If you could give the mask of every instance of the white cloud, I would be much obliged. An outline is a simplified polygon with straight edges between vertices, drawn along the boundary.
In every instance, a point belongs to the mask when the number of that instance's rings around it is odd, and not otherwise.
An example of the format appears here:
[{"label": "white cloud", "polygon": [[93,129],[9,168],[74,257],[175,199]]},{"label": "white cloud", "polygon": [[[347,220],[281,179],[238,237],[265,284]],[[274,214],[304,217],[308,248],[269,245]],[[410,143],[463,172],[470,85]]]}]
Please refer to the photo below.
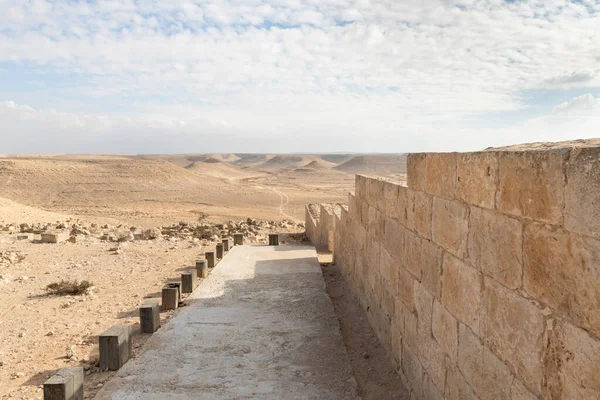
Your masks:
[{"label": "white cloud", "polygon": [[[4,62],[2,74],[10,79],[11,69],[23,69],[32,75],[26,82],[40,82],[40,86],[22,84],[25,94],[0,100],[23,99],[22,103],[35,103],[40,116],[56,106],[70,118],[95,126],[109,126],[94,134],[107,135],[119,125],[132,137],[144,135],[149,121],[184,121],[182,136],[213,129],[212,121],[227,121],[228,132],[243,135],[321,137],[328,134],[330,138],[355,135],[349,142],[360,148],[374,134],[400,146],[419,148],[441,143],[439,135],[453,136],[452,148],[464,149],[504,139],[491,125],[486,138],[476,132],[469,135],[462,121],[472,115],[523,108],[522,91],[543,88],[591,88],[599,86],[597,34],[600,23],[600,3],[531,0],[511,3],[497,0],[378,0],[244,0],[232,3],[223,1],[113,0],[91,3],[80,1],[45,1],[19,2],[0,0],[0,62]],[[574,104],[557,105],[554,114],[580,113],[586,100],[574,100]],[[135,122],[121,120],[123,113]],[[81,108],[88,110],[88,116],[78,113]],[[45,96],[36,96],[35,90],[44,91]]]},{"label": "white cloud", "polygon": [[600,98],[596,98],[591,94],[588,93],[583,95],[576,97],[569,101],[560,104],[554,108],[553,113],[556,114],[583,115],[591,115],[600,117]]}]

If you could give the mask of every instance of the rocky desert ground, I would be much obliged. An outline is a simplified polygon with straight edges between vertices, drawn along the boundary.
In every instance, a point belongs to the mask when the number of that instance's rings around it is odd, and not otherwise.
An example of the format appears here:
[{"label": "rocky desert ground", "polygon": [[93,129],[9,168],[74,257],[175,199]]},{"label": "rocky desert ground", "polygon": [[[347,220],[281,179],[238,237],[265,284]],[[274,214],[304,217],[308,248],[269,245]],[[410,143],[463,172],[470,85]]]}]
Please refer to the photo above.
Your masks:
[{"label": "rocky desert ground", "polygon": [[[220,237],[243,231],[247,243],[264,243],[269,232],[284,233],[283,241],[302,240],[304,207],[306,203],[346,202],[346,193],[353,189],[355,173],[385,176],[401,181],[405,178],[405,155],[331,154],[327,155],[253,154],[195,154],[191,155],[54,155],[0,156],[0,398],[42,399],[42,383],[57,369],[71,365],[83,365],[86,372],[86,397],[90,398],[112,374],[98,370],[97,334],[118,323],[138,324],[137,308],[145,298],[160,298],[160,289],[165,282],[178,277],[182,270],[193,266],[196,259],[212,249]],[[56,295],[49,293],[46,286],[62,280],[88,281],[92,285],[81,295]],[[59,232],[64,240],[58,243],[44,243],[41,239],[45,232]],[[134,352],[141,347],[145,339],[144,335],[135,335]],[[160,314],[162,319],[170,318],[169,312]]]}]

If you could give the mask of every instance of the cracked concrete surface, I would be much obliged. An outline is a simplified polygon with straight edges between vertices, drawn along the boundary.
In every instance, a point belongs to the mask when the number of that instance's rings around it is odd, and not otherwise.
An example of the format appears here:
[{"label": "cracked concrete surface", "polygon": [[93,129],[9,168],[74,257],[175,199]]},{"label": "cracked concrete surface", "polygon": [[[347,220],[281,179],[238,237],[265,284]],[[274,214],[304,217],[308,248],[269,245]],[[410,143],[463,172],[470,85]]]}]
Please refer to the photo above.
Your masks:
[{"label": "cracked concrete surface", "polygon": [[163,327],[150,338],[142,355],[130,361],[104,386],[95,399],[299,399],[358,399],[357,389],[334,310],[327,294],[315,251],[312,246],[236,246],[187,300],[188,306],[183,308]]}]

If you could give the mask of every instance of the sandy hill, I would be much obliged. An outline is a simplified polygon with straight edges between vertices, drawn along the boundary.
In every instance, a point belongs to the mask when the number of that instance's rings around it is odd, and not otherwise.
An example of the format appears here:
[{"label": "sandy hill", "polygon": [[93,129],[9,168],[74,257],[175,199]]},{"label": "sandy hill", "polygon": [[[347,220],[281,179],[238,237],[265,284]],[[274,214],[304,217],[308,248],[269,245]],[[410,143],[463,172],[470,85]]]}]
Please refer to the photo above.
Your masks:
[{"label": "sandy hill", "polygon": [[212,162],[209,160],[213,160],[221,162],[231,163],[236,161],[240,159],[237,155],[229,153],[215,153],[213,154],[207,154],[187,155],[186,157],[189,161],[194,162],[200,161],[205,162]]},{"label": "sandy hill", "polygon": [[247,153],[237,153],[236,155],[239,159],[233,163],[241,167],[254,167],[263,163],[269,160],[276,155],[269,154]]},{"label": "sandy hill", "polygon": [[361,155],[355,156],[343,163],[335,167],[336,170],[348,173],[355,174],[387,175],[405,173],[406,171],[406,155],[401,155],[373,154],[371,155]]},{"label": "sandy hill", "polygon": [[255,168],[259,170],[265,170],[271,172],[282,172],[288,170],[292,170],[298,168],[303,167],[309,164],[314,161],[321,160],[324,166],[326,162],[322,160],[318,156],[296,155],[289,155],[278,155],[271,158],[267,161],[256,166]]},{"label": "sandy hill", "polygon": [[323,171],[328,170],[336,166],[336,164],[319,159],[320,160],[314,160],[300,168],[296,169],[298,170],[302,170]]},{"label": "sandy hill", "polygon": [[320,156],[322,160],[336,164],[341,164],[349,160],[355,156],[356,155],[348,154],[324,154]]},{"label": "sandy hill", "polygon": [[198,161],[193,163],[186,167],[187,170],[199,175],[210,176],[217,178],[233,179],[238,178],[245,178],[255,176],[260,176],[261,174],[251,171],[242,169],[233,165],[226,163],[214,158],[209,158],[203,161]]},{"label": "sandy hill", "polygon": [[[220,177],[197,173],[162,160],[118,159],[99,158],[82,160],[48,159],[20,159],[0,160],[0,192],[3,197],[17,203],[49,211],[81,217],[95,216],[116,219],[134,224],[154,226],[159,223],[170,223],[182,220],[195,221],[202,212],[218,218],[223,216],[244,218],[250,215],[258,218],[276,216],[280,198],[274,193],[265,194],[265,188],[250,184],[241,186],[240,182],[225,180]],[[211,163],[212,168],[219,164]]]},{"label": "sandy hill", "polygon": [[147,160],[166,161],[171,163],[177,166],[185,168],[192,163],[185,155],[140,155],[133,157],[141,160]]}]

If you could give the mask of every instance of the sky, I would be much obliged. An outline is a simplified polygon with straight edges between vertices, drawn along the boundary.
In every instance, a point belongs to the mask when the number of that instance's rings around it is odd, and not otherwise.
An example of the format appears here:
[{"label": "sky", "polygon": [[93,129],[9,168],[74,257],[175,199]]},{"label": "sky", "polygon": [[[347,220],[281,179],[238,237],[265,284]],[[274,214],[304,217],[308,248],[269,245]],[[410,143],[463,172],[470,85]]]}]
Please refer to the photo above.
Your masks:
[{"label": "sky", "polygon": [[146,0],[0,0],[0,153],[179,153],[232,152],[365,152],[468,151],[509,144],[600,137],[600,1],[594,0],[209,0],[196,1]]}]

